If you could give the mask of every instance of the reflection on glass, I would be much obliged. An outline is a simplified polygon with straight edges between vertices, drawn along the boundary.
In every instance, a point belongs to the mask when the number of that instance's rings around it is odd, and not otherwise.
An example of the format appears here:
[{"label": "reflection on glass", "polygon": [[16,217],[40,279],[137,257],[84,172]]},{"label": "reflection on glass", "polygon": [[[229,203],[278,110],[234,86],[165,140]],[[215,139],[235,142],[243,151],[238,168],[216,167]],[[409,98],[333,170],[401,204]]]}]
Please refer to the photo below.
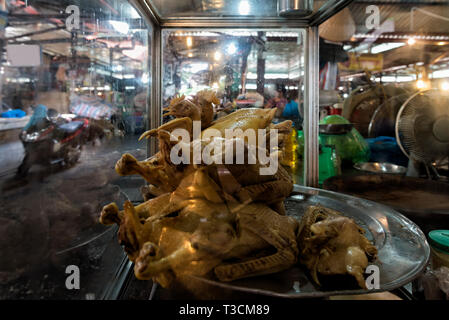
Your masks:
[{"label": "reflection on glass", "polygon": [[[113,2],[76,0],[69,3],[82,9],[79,25],[68,31],[65,19],[60,18],[61,13],[66,11],[66,2],[30,0],[25,2],[7,1],[8,26],[0,30],[4,54],[0,67],[0,257],[0,299],[84,298],[86,293],[99,299],[109,280],[103,277],[109,272],[114,273],[122,258],[121,249],[113,238],[115,233],[98,224],[101,207],[115,200],[121,207],[126,198],[140,200],[140,195],[128,193],[143,181],[117,177],[113,167],[123,151],[130,150],[138,157],[145,158],[144,146],[137,143],[138,135],[145,130],[147,121],[146,111],[150,81],[148,47],[148,28],[138,13],[125,0]],[[69,265],[78,265],[83,277],[81,291],[69,291],[65,285],[65,269]]]},{"label": "reflection on glass", "polygon": [[248,15],[250,12],[251,8],[249,2],[245,0],[241,0],[239,6],[239,14],[242,15]]},{"label": "reflection on glass", "polygon": [[[197,93],[205,89],[213,89],[221,103],[214,105],[215,120],[243,108],[276,108],[275,124],[287,120],[293,120],[295,130],[285,143],[285,157],[283,164],[292,171],[297,183],[301,183],[302,171],[302,156],[299,151],[297,137],[302,131],[302,113],[303,107],[302,98],[304,71],[303,46],[303,34],[301,30],[276,31],[226,30],[211,30],[207,31],[167,31],[163,33],[163,107],[167,108],[174,97],[183,96],[193,100]],[[164,115],[164,122],[174,119],[172,115]]]},{"label": "reflection on glass", "polygon": [[162,15],[166,17],[187,16],[193,17],[198,16],[246,16],[250,15],[255,16],[277,16],[277,0],[226,0],[228,1],[220,0],[194,1],[189,2],[183,1],[170,1],[154,0],[153,2],[160,13]]},{"label": "reflection on glass", "polygon": [[[170,0],[150,0],[160,15],[165,18],[188,17],[238,17],[242,18],[259,17],[264,17],[277,18],[280,16],[281,0],[194,0],[190,1]],[[315,12],[327,3],[329,5],[330,1],[322,0],[301,0],[299,1],[289,1],[289,3],[293,3],[302,10],[291,15],[293,16],[305,17],[304,16],[310,15],[311,8]],[[286,5],[288,1],[285,1],[281,4]]]},{"label": "reflection on glass", "polygon": [[[386,4],[373,1],[356,1],[320,26],[320,88],[320,103],[330,96],[337,96],[320,105],[320,137],[321,145],[320,164],[326,148],[333,148],[341,161],[339,167],[343,175],[320,167],[320,181],[324,187],[366,198],[386,204],[406,214],[424,230],[445,229],[449,227],[434,204],[439,202],[439,208],[449,208],[449,196],[445,190],[449,179],[449,94],[448,50],[449,6],[445,1],[435,3],[407,1]],[[344,126],[352,128],[345,132]]]}]

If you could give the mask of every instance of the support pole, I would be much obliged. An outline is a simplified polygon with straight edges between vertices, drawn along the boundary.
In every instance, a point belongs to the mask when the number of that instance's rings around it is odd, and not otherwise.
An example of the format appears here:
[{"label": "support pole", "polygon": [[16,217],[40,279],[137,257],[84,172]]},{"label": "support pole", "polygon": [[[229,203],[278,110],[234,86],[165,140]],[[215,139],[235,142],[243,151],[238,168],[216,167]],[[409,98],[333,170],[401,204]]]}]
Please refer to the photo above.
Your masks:
[{"label": "support pole", "polygon": [[[257,93],[261,94],[262,96],[264,95],[265,85],[265,76],[266,62],[264,58],[264,56],[265,46],[260,45],[258,46],[257,67]],[[258,38],[265,42],[263,39],[265,39],[265,32],[258,32]]]},{"label": "support pole", "polygon": [[[2,15],[3,15],[0,19],[4,19],[4,25],[0,27],[0,68],[4,68],[3,59],[4,52],[6,49],[5,33],[7,14],[6,9],[7,9],[5,0],[0,0],[0,11],[2,11]],[[0,110],[2,110],[3,98],[3,82],[4,80],[3,73],[0,73]]]},{"label": "support pole", "polygon": [[[163,40],[162,31],[159,26],[153,26],[153,35],[151,43],[151,49],[152,61],[151,70],[152,74],[151,81],[151,101],[147,111],[149,116],[149,129],[158,128],[162,123],[162,59],[162,52]],[[151,156],[158,152],[158,145],[156,139],[150,139],[148,143],[148,155]]]},{"label": "support pole", "polygon": [[318,25],[312,27],[308,27],[306,36],[305,73],[305,89],[304,112],[304,129],[305,139],[304,162],[304,185],[310,187],[318,187],[319,181],[319,93],[319,40]]}]

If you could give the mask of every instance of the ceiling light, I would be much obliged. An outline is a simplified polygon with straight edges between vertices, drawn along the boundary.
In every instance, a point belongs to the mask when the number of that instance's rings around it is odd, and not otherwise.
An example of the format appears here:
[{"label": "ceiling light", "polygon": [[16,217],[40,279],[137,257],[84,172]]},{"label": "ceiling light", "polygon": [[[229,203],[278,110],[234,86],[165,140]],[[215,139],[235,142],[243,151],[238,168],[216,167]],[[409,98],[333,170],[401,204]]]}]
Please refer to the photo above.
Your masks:
[{"label": "ceiling light", "polygon": [[285,73],[266,73],[264,77],[266,79],[289,79],[289,75]]},{"label": "ceiling light", "polygon": [[188,54],[189,59],[190,58],[194,57],[193,56],[193,55],[190,51]]},{"label": "ceiling light", "polygon": [[124,69],[122,65],[117,65],[113,67],[113,71],[120,72],[124,70],[122,69]]},{"label": "ceiling light", "polygon": [[444,78],[448,78],[449,76],[449,69],[440,69],[442,70],[437,70],[432,73],[432,77],[433,79]]},{"label": "ceiling light", "polygon": [[394,42],[392,43],[385,43],[377,45],[372,47],[371,52],[373,54],[375,54],[387,51],[398,48],[406,45],[405,44],[405,43],[398,42]]},{"label": "ceiling light", "polygon": [[409,82],[415,80],[415,77],[413,76],[409,76],[406,75],[402,76],[382,76],[381,81],[386,83],[389,82],[393,83],[404,82]]},{"label": "ceiling light", "polygon": [[121,21],[117,21],[111,20],[109,22],[117,32],[124,34],[128,34],[129,30],[129,24],[125,22]]},{"label": "ceiling light", "polygon": [[[449,36],[445,35],[434,36],[412,35],[391,35],[383,34],[380,38],[387,39],[401,39],[416,38],[424,40],[449,40]],[[358,39],[376,38],[379,35],[371,34],[355,34],[354,37]]]},{"label": "ceiling light", "polygon": [[149,82],[149,74],[150,73],[147,72],[143,73],[143,74],[141,78],[141,82],[144,84],[148,84]]},{"label": "ceiling light", "polygon": [[187,41],[186,39],[187,45],[188,47],[192,47],[193,43],[193,41],[192,37],[188,36],[190,37],[187,37]]},{"label": "ceiling light", "polygon": [[222,55],[221,52],[217,51],[216,51],[214,55],[214,59],[217,61],[221,60]]},{"label": "ceiling light", "polygon": [[416,87],[421,90],[427,89],[429,87],[429,83],[426,81],[422,80],[418,80],[416,84]]},{"label": "ceiling light", "polygon": [[231,55],[235,54],[237,52],[237,48],[235,44],[233,43],[232,43],[228,46],[227,51],[227,53]]},{"label": "ceiling light", "polygon": [[410,37],[407,41],[407,43],[411,46],[415,44],[416,42],[416,40],[412,37],[411,39]]},{"label": "ceiling light", "polygon": [[441,41],[437,43],[437,45],[442,46],[448,44],[446,42],[442,41]]},{"label": "ceiling light", "polygon": [[148,53],[148,48],[145,46],[136,44],[134,47],[134,49],[128,50],[123,50],[123,54],[126,56],[131,58],[135,60],[139,60],[143,61]]},{"label": "ceiling light", "polygon": [[187,72],[194,73],[200,72],[208,69],[209,68],[209,64],[207,63],[202,63],[198,62],[200,63],[192,63],[185,67],[185,69]]},{"label": "ceiling light", "polygon": [[141,17],[137,11],[131,6],[126,6],[129,7],[130,13],[130,17],[134,19],[138,19],[141,18]]},{"label": "ceiling light", "polygon": [[250,12],[250,5],[248,1],[244,0],[242,2],[241,0],[239,7],[239,11],[240,15],[248,15]]}]

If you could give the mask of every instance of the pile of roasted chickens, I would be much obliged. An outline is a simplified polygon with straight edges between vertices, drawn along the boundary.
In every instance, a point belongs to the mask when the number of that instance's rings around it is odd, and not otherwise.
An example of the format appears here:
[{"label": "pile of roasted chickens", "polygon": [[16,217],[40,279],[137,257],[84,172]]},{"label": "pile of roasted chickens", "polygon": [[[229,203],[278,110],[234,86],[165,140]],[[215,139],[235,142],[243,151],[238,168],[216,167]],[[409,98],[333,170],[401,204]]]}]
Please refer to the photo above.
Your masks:
[{"label": "pile of roasted chickens", "polygon": [[[223,282],[282,271],[300,262],[310,270],[313,279],[319,284],[318,274],[349,274],[356,278],[361,287],[365,287],[363,273],[370,260],[375,260],[377,250],[364,236],[363,232],[354,221],[328,209],[320,207],[310,207],[300,222],[285,214],[284,201],[292,192],[293,183],[288,172],[281,165],[272,175],[261,175],[260,170],[267,165],[258,158],[254,162],[246,155],[242,161],[237,161],[235,153],[233,161],[227,161],[230,155],[215,147],[214,158],[223,160],[207,164],[202,162],[195,164],[173,164],[170,155],[175,145],[181,143],[171,135],[177,129],[184,129],[191,132],[193,121],[201,121],[201,135],[197,140],[191,139],[188,149],[198,147],[202,150],[222,138],[208,138],[208,130],[214,129],[224,133],[226,129],[263,129],[267,134],[257,137],[269,143],[271,129],[278,129],[278,150],[280,154],[285,138],[291,134],[292,124],[290,120],[276,125],[272,124],[275,109],[242,109],[215,121],[213,105],[219,103],[213,91],[200,91],[192,100],[181,97],[173,99],[167,110],[175,119],[154,130],[143,133],[142,138],[158,138],[160,152],[145,161],[139,161],[129,154],[123,155],[116,165],[116,172],[122,176],[140,174],[149,184],[144,191],[145,202],[135,207],[127,201],[122,212],[115,203],[105,206],[101,214],[100,222],[106,225],[119,224],[119,240],[134,263],[134,273],[139,280],[152,279],[167,288],[172,281],[190,275],[216,278]],[[235,144],[243,143],[245,150],[253,147],[245,136],[236,136],[227,143]]]}]

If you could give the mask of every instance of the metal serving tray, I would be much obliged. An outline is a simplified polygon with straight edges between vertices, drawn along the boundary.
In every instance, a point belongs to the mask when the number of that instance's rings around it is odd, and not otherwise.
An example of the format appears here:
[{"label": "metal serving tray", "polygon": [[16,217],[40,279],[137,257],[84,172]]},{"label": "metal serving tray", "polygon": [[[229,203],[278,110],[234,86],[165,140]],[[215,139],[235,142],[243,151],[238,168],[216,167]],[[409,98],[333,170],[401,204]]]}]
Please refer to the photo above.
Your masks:
[{"label": "metal serving tray", "polygon": [[296,266],[279,273],[234,281],[229,283],[224,283],[214,280],[195,277],[197,279],[210,285],[229,290],[236,290],[251,293],[276,297],[291,298],[320,298],[337,295],[350,295],[389,291],[399,288],[413,281],[425,268],[429,260],[430,254],[429,246],[423,233],[415,224],[401,214],[386,206],[366,200],[338,193],[317,189],[295,186],[293,194],[286,201],[287,214],[300,219],[308,206],[320,204],[326,207],[334,209],[355,220],[359,225],[365,229],[367,238],[373,242],[378,250],[378,259],[374,264],[378,266],[380,271],[380,288],[371,290],[355,289],[340,287],[324,290],[313,283],[307,271],[302,266]]},{"label": "metal serving tray", "polygon": [[365,162],[363,163],[358,163],[354,165],[354,168],[358,170],[368,172],[382,174],[397,174],[402,175],[406,173],[407,169],[407,168],[393,164],[389,163],[369,162]]}]

